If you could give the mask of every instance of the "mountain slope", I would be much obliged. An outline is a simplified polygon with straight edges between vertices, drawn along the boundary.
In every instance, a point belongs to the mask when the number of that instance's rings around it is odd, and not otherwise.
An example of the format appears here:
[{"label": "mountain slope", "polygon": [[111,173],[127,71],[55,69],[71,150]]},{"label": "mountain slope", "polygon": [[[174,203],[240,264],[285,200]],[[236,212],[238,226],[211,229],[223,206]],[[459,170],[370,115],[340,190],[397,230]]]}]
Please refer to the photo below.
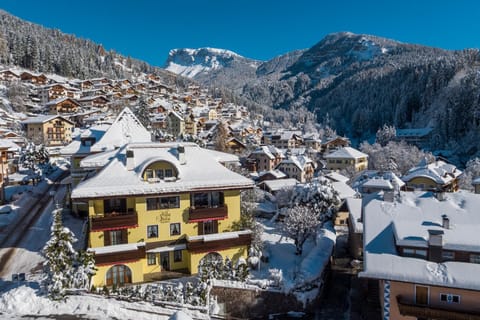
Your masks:
[{"label": "mountain slope", "polygon": [[[385,123],[401,128],[432,126],[435,138],[431,142],[431,148],[448,148],[466,156],[480,155],[480,143],[473,138],[480,128],[480,62],[478,50],[453,51],[403,43],[374,36],[342,32],[328,35],[313,47],[285,55],[263,63],[258,66],[254,77],[250,78],[241,89],[241,96],[261,104],[292,111],[305,107],[316,114],[318,122],[331,124],[339,133],[348,135],[360,141],[371,137]],[[238,88],[235,81],[232,85],[227,78],[223,85],[232,89]],[[203,84],[209,84],[208,78],[201,78],[201,72],[195,75],[195,79],[204,79]],[[284,59],[289,56],[288,63],[278,63],[278,59]]]},{"label": "mountain slope", "polygon": [[202,83],[207,83],[211,86],[222,86],[228,82],[230,88],[237,90],[241,89],[245,83],[255,78],[255,72],[260,62],[258,61],[246,58],[228,50],[211,48],[200,48],[198,49],[174,49],[170,51],[165,65],[165,69],[174,73],[191,78]]},{"label": "mountain slope", "polygon": [[142,72],[158,74],[168,83],[175,81],[175,76],[171,73],[157,67],[153,67],[142,61],[123,56],[111,50],[107,51],[100,45],[89,40],[78,38],[73,35],[65,34],[55,29],[51,29],[25,21],[0,10],[0,63],[6,65],[14,65],[35,71],[58,74],[63,76],[84,79],[104,76],[110,78],[129,78]]}]

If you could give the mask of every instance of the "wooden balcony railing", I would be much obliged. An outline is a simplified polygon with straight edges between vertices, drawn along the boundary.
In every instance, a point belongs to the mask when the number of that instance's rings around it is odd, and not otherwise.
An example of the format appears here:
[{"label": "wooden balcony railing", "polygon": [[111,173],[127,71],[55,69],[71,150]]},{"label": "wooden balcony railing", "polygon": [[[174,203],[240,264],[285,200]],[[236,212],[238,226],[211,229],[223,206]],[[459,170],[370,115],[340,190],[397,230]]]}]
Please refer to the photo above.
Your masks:
[{"label": "wooden balcony railing", "polygon": [[440,307],[428,305],[429,306],[420,305],[406,299],[402,298],[402,296],[397,296],[397,302],[400,314],[403,316],[410,316],[420,318],[430,319],[447,320],[480,320],[480,312],[468,311],[461,310],[452,308],[450,309]]},{"label": "wooden balcony railing", "polygon": [[[251,233],[242,234],[240,231],[238,237],[234,237],[226,239],[222,237],[222,233],[218,234],[206,235],[203,236],[208,240],[202,239],[187,239],[187,247],[188,251],[192,253],[207,252],[214,252],[236,247],[245,246],[249,246],[251,243],[252,237]],[[209,236],[214,236],[219,235],[218,239],[208,239]]]},{"label": "wooden balcony railing", "polygon": [[193,206],[189,208],[189,222],[194,222],[208,220],[219,220],[228,218],[228,209],[226,203],[217,207],[207,207],[197,208],[193,207]]},{"label": "wooden balcony railing", "polygon": [[128,212],[115,212],[101,215],[93,216],[91,218],[91,230],[96,231],[112,229],[122,227],[134,227],[138,225],[138,216],[136,211],[130,211]]},{"label": "wooden balcony railing", "polygon": [[145,258],[145,247],[141,247],[136,250],[133,250],[117,252],[99,254],[95,254],[95,264],[99,265],[102,264],[108,264],[123,263],[137,260]]}]

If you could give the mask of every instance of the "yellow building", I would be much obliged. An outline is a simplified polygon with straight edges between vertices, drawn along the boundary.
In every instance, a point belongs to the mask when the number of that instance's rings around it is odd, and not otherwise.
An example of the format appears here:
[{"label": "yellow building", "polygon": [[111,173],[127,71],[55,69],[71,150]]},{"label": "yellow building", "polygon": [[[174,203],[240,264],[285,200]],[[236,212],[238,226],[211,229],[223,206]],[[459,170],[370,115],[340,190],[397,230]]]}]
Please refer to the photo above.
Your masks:
[{"label": "yellow building", "polygon": [[406,190],[410,191],[415,190],[420,190],[440,192],[456,192],[459,188],[459,177],[464,173],[453,165],[440,160],[438,160],[428,164],[423,161],[420,165],[409,170],[406,175],[401,178],[406,184]]},{"label": "yellow building", "polygon": [[[95,286],[116,285],[160,279],[179,273],[196,274],[200,260],[211,253],[236,260],[241,257],[246,258],[251,238],[251,230],[232,231],[232,223],[240,219],[240,190],[253,187],[252,181],[229,170],[220,163],[222,154],[201,148],[191,142],[180,145],[176,143],[139,143],[127,145],[108,157],[108,164],[95,176],[79,184],[72,192],[72,201],[88,201],[89,226],[88,243],[89,249],[95,253],[95,259],[98,270],[92,281]],[[230,160],[232,155],[225,155],[225,160]],[[99,156],[95,155],[95,161],[99,162]],[[88,162],[88,157],[82,161]]]},{"label": "yellow building", "polygon": [[356,172],[364,170],[368,168],[368,155],[361,152],[353,148],[349,147],[344,147],[325,156],[325,158],[327,161],[327,169],[332,170],[342,170],[348,168],[353,168]]},{"label": "yellow building", "polygon": [[22,122],[25,129],[26,135],[29,140],[39,144],[44,144],[47,146],[57,146],[64,145],[72,141],[72,134],[74,126],[74,123],[61,116],[55,115],[50,115],[46,116],[40,116],[28,119]]}]

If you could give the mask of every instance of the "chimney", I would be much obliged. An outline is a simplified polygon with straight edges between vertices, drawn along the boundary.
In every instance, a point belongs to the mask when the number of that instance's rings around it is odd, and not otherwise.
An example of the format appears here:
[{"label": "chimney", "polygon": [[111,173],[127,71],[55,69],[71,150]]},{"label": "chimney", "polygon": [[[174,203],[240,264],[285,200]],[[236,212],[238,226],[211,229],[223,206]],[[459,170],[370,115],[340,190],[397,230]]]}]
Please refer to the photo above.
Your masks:
[{"label": "chimney", "polygon": [[446,195],[444,191],[439,191],[435,193],[436,197],[438,201],[444,201],[446,199]]},{"label": "chimney", "polygon": [[179,144],[177,147],[178,158],[180,165],[182,165],[186,164],[185,152],[185,148],[184,146]]},{"label": "chimney", "polygon": [[135,166],[134,161],[134,154],[133,150],[126,150],[126,167],[129,171],[133,170]]},{"label": "chimney", "polygon": [[428,244],[428,260],[434,262],[438,262],[436,263],[442,262],[442,254],[443,240],[443,236],[444,232],[441,230],[428,230],[429,235]]},{"label": "chimney", "polygon": [[450,227],[450,222],[448,217],[445,213],[443,216],[442,214],[442,227],[445,229],[449,229]]},{"label": "chimney", "polygon": [[385,190],[383,196],[384,201],[387,202],[394,202],[394,190]]}]

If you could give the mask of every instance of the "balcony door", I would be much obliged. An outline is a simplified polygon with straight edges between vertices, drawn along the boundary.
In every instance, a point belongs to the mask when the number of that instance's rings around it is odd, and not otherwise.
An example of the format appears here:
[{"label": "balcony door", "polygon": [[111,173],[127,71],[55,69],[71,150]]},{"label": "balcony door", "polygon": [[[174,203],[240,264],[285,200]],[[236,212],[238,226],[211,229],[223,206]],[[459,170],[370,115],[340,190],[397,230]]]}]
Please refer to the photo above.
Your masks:
[{"label": "balcony door", "polygon": [[417,285],[416,287],[415,285],[415,300],[416,304],[421,305],[428,305],[429,303],[429,287],[425,286],[421,286]]},{"label": "balcony door", "polygon": [[112,212],[121,213],[126,213],[126,199],[124,198],[111,198],[109,199],[105,199],[104,202],[104,212],[107,213],[114,213]]}]

